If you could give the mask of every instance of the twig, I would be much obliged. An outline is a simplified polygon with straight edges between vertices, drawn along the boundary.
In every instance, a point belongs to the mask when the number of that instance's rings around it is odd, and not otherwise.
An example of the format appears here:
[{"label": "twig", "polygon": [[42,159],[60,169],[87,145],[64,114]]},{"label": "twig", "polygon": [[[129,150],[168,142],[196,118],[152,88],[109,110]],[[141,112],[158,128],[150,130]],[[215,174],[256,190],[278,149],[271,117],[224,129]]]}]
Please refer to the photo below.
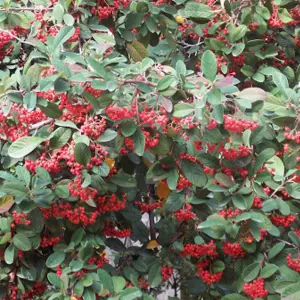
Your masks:
[{"label": "twig", "polygon": [[29,42],[23,40],[13,34],[9,31],[8,30],[0,29],[0,32],[3,32],[8,34],[14,38],[15,39],[24,44],[25,44],[35,47],[35,45]]}]

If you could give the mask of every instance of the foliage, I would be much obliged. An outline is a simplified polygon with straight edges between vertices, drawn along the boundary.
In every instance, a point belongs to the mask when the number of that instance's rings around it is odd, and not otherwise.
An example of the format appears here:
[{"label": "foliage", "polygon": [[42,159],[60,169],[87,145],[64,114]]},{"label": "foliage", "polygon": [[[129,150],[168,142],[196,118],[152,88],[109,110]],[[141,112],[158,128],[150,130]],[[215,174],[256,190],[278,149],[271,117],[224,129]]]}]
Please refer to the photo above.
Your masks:
[{"label": "foliage", "polygon": [[184,299],[212,299],[233,300],[261,298],[270,300],[299,298],[300,244],[299,217],[300,201],[300,97],[299,38],[300,5],[291,0],[149,1],[110,0],[104,1],[63,1],[32,0],[28,1],[0,1],[1,98],[0,127],[1,156],[0,167],[0,222],[1,238],[0,299],[91,299],[152,300],[169,285]]}]

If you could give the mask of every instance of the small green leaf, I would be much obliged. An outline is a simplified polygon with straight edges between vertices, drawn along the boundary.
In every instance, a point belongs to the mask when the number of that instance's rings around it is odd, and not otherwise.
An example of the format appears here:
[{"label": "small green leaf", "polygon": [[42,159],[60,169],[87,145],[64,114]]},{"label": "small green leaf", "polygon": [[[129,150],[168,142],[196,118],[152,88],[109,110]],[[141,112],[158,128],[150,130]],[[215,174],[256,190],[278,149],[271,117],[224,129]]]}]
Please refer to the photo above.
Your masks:
[{"label": "small green leaf", "polygon": [[211,81],[214,81],[216,77],[217,71],[217,62],[215,54],[210,50],[208,50],[204,52],[201,59],[201,69],[205,77]]},{"label": "small green leaf", "polygon": [[23,251],[27,251],[31,250],[31,243],[29,239],[24,235],[20,233],[17,233],[13,238],[13,244],[19,249]]},{"label": "small green leaf", "polygon": [[132,134],[132,138],[134,143],[134,151],[140,156],[142,156],[144,154],[145,144],[145,137],[143,131],[139,128],[137,128],[137,129],[133,135]]},{"label": "small green leaf", "polygon": [[172,83],[176,81],[176,80],[173,76],[169,75],[166,75],[168,76],[165,76],[161,79],[160,79],[157,84],[157,89],[158,91],[162,91],[168,89],[171,85]]},{"label": "small green leaf", "polygon": [[193,113],[195,110],[192,104],[186,103],[181,102],[181,103],[176,104],[174,107],[174,111],[173,116],[176,117],[185,117]]},{"label": "small green leaf", "polygon": [[172,192],[167,199],[166,204],[166,208],[165,206],[166,211],[171,212],[173,212],[179,210],[182,206],[184,202],[184,198],[185,198],[183,193]]},{"label": "small green leaf", "polygon": [[54,268],[60,265],[65,259],[66,254],[63,252],[54,252],[47,258],[46,262],[46,266],[49,268]]},{"label": "small green leaf", "polygon": [[244,270],[242,274],[243,279],[245,282],[249,282],[255,279],[258,275],[260,271],[260,264],[258,263],[253,263],[249,265],[248,265]]},{"label": "small green leaf", "polygon": [[85,166],[88,164],[91,158],[91,151],[89,147],[84,143],[80,143],[82,142],[78,143],[75,146],[74,152],[76,161],[81,164]]}]

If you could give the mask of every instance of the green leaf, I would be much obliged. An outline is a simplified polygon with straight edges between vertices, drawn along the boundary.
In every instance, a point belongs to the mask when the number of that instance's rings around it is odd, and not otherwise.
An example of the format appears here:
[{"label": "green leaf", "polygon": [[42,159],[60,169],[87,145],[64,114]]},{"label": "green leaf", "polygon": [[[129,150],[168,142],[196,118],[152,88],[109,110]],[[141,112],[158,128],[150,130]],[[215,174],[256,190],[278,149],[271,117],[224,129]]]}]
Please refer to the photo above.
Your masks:
[{"label": "green leaf", "polygon": [[247,298],[239,294],[235,294],[237,293],[233,294],[229,294],[221,298],[223,299],[220,300],[247,300]]},{"label": "green leaf", "polygon": [[154,263],[149,270],[148,277],[149,285],[152,287],[156,287],[162,282],[161,267],[159,263]]},{"label": "green leaf", "polygon": [[181,167],[183,172],[185,176],[190,182],[198,187],[203,187],[206,185],[207,181],[207,177],[200,165],[188,160],[182,160],[181,163]]},{"label": "green leaf", "polygon": [[223,261],[217,260],[218,261],[214,261],[212,265],[213,274],[214,273],[222,272],[225,268],[225,265]]},{"label": "green leaf", "polygon": [[185,5],[184,12],[185,16],[189,18],[204,19],[211,19],[214,15],[215,13],[211,9],[209,6],[199,3],[199,2],[190,1]]},{"label": "green leaf", "polygon": [[300,247],[300,237],[295,233],[297,232],[292,231],[291,230],[288,234],[289,237],[293,243],[294,244],[298,247]]},{"label": "green leaf", "polygon": [[165,206],[166,211],[171,212],[173,212],[178,210],[182,207],[185,198],[183,193],[180,193],[172,192],[169,196],[166,202],[166,208]]},{"label": "green leaf", "polygon": [[208,228],[213,227],[218,227],[220,226],[225,228],[226,225],[228,225],[228,221],[222,217],[218,215],[211,215],[207,220],[199,224],[198,227],[200,229]]},{"label": "green leaf", "polygon": [[31,177],[30,173],[25,167],[21,166],[17,166],[16,169],[16,173],[19,180],[23,181],[26,185],[27,186],[29,186],[30,185]]},{"label": "green leaf", "polygon": [[174,107],[174,111],[173,116],[176,117],[185,117],[193,113],[194,112],[194,108],[192,104],[186,103],[181,102],[181,103],[176,104]]},{"label": "green leaf", "polygon": [[138,127],[135,132],[132,136],[132,137],[134,144],[134,151],[140,156],[142,156],[144,154],[145,144],[145,137],[143,131]]},{"label": "green leaf", "polygon": [[255,161],[253,168],[253,170],[252,175],[257,174],[257,171],[262,167],[265,162],[274,156],[275,152],[275,150],[271,148],[269,148],[264,150],[258,155],[258,156]]},{"label": "green leaf", "polygon": [[266,167],[270,170],[274,169],[274,175],[277,175],[283,177],[284,175],[285,168],[283,163],[281,159],[277,156],[276,155],[274,156],[266,162]]},{"label": "green leaf", "polygon": [[66,92],[70,87],[70,83],[66,80],[62,78],[58,78],[54,83],[54,88],[55,92],[59,94],[62,93]]},{"label": "green leaf", "polygon": [[122,134],[126,137],[132,136],[135,132],[137,129],[137,125],[133,122],[126,122],[121,124],[121,130]]},{"label": "green leaf", "polygon": [[7,264],[12,264],[17,255],[17,250],[13,244],[10,244],[6,249],[4,253],[4,259]]},{"label": "green leaf", "polygon": [[260,271],[260,264],[258,263],[253,263],[249,265],[243,270],[242,277],[245,282],[249,282],[255,279],[258,275]]},{"label": "green leaf", "polygon": [[130,287],[121,292],[120,296],[120,300],[134,300],[142,296],[142,293],[138,288],[134,287]]},{"label": "green leaf", "polygon": [[28,251],[32,248],[30,240],[24,235],[20,233],[17,233],[13,238],[13,244],[19,249],[23,251]]},{"label": "green leaf", "polygon": [[48,273],[47,276],[48,280],[54,287],[59,288],[61,287],[61,281],[59,277],[54,273]]},{"label": "green leaf", "polygon": [[274,264],[266,264],[262,270],[260,274],[260,277],[265,278],[263,279],[271,277],[273,275],[277,272],[278,268],[279,267]]},{"label": "green leaf", "polygon": [[99,279],[101,283],[104,287],[105,288],[111,293],[113,293],[114,289],[113,281],[111,277],[108,272],[107,272],[103,269],[98,269],[97,272]]},{"label": "green leaf", "polygon": [[25,279],[29,281],[35,281],[37,276],[37,272],[35,268],[33,267],[28,267],[22,266],[18,269],[17,276],[20,278]]},{"label": "green leaf", "polygon": [[132,41],[134,42],[128,43],[126,44],[126,48],[132,59],[136,62],[142,61],[144,58],[148,57],[147,49],[146,49],[144,45],[137,41]]},{"label": "green leaf", "polygon": [[108,142],[116,138],[117,134],[118,135],[116,131],[109,129],[105,129],[107,130],[103,133],[101,135],[98,139],[99,142]]},{"label": "green leaf", "polygon": [[37,148],[45,139],[40,137],[30,137],[26,136],[19,139],[12,143],[8,150],[8,155],[13,158],[23,158]]},{"label": "green leaf", "polygon": [[88,146],[84,143],[80,143],[82,142],[78,143],[75,146],[74,152],[76,161],[81,164],[85,166],[88,164],[91,158],[91,151]]},{"label": "green leaf", "polygon": [[157,85],[157,89],[158,91],[162,91],[168,89],[171,85],[172,83],[176,81],[176,80],[173,76],[169,75],[165,76],[158,81]]},{"label": "green leaf", "polygon": [[66,128],[61,128],[61,127],[57,129],[51,134],[50,143],[50,147],[53,149],[57,149],[62,147],[63,146],[68,143],[69,139],[71,138],[72,132],[70,129]]},{"label": "green leaf", "polygon": [[119,294],[124,288],[126,284],[126,282],[124,278],[120,276],[113,276],[112,279],[115,293]]},{"label": "green leaf", "polygon": [[28,111],[31,111],[35,109],[37,101],[37,97],[35,93],[31,92],[30,93],[26,93],[26,94],[23,99],[24,103],[24,105]]},{"label": "green leaf", "polygon": [[238,94],[238,98],[247,100],[248,101],[253,102],[261,100],[263,101],[264,100],[268,97],[268,93],[266,92],[262,89],[253,87],[254,88],[247,88],[243,90]]},{"label": "green leaf", "polygon": [[75,31],[74,27],[72,27],[66,26],[61,29],[56,36],[53,42],[53,44],[49,45],[51,52],[55,52],[54,53],[58,50],[59,50],[63,43],[67,41],[75,32]]},{"label": "green leaf", "polygon": [[49,268],[54,268],[60,265],[65,259],[66,254],[63,252],[55,252],[48,256],[48,257],[46,261],[46,266]]},{"label": "green leaf", "polygon": [[230,187],[234,186],[234,183],[230,177],[223,173],[219,173],[215,175],[215,179],[221,184],[226,187]]},{"label": "green leaf", "polygon": [[75,21],[72,15],[68,14],[65,14],[63,17],[63,19],[66,25],[68,26],[72,26],[74,25],[74,21]]},{"label": "green leaf", "polygon": [[292,197],[296,199],[300,199],[300,184],[298,183],[294,183],[286,185],[285,190],[286,188],[287,193]]},{"label": "green leaf", "polygon": [[37,106],[43,111],[45,115],[46,115],[50,118],[58,118],[62,115],[62,111],[58,108],[58,105],[52,102],[48,101],[44,99],[39,99],[38,102]]},{"label": "green leaf", "polygon": [[237,194],[232,197],[232,200],[236,208],[237,207],[238,209],[245,210],[250,209],[252,205],[253,201],[253,197],[249,196],[241,195],[242,194]]},{"label": "green leaf", "polygon": [[201,69],[203,73],[205,78],[209,79],[210,81],[214,81],[216,77],[217,71],[217,62],[215,54],[210,50],[208,50],[204,52],[201,59]]},{"label": "green leaf", "polygon": [[244,25],[239,25],[238,27],[230,26],[229,28],[229,32],[230,40],[233,42],[235,42],[243,37],[245,37],[244,36],[248,30],[248,27]]},{"label": "green leaf", "polygon": [[119,186],[124,187],[131,188],[136,187],[136,183],[137,185],[136,179],[128,174],[119,172],[119,173],[115,175],[111,178],[111,182]]},{"label": "green leaf", "polygon": [[66,127],[78,130],[78,127],[72,122],[68,120],[67,121],[57,120],[55,121],[55,125],[62,127]]}]

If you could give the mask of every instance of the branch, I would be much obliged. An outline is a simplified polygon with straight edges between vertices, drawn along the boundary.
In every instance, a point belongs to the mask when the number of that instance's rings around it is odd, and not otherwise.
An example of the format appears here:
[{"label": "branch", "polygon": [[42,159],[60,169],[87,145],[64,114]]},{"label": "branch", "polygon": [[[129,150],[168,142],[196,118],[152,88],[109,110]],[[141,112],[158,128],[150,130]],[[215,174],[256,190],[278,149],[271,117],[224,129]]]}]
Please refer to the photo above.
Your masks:
[{"label": "branch", "polygon": [[121,84],[132,84],[143,83],[150,86],[155,87],[157,86],[157,84],[149,81],[143,80],[144,81],[140,80],[128,79],[130,80],[125,80],[118,82]]},{"label": "branch", "polygon": [[11,11],[35,11],[40,10],[38,11],[48,10],[52,10],[55,8],[51,7],[37,6],[33,7],[14,7],[4,8],[0,8],[0,11],[7,12],[9,13]]},{"label": "branch", "polygon": [[47,120],[39,122],[39,123],[34,124],[30,126],[30,130],[35,130],[40,128],[43,127],[43,126],[48,124],[52,122],[54,120],[52,119],[47,119]]},{"label": "branch", "polygon": [[[155,226],[153,210],[152,212],[150,209],[149,214],[149,218],[150,236],[151,240],[156,240],[156,233]],[[149,199],[148,204],[152,204],[153,202],[153,198],[155,194],[154,185],[150,185],[149,188]]]}]

